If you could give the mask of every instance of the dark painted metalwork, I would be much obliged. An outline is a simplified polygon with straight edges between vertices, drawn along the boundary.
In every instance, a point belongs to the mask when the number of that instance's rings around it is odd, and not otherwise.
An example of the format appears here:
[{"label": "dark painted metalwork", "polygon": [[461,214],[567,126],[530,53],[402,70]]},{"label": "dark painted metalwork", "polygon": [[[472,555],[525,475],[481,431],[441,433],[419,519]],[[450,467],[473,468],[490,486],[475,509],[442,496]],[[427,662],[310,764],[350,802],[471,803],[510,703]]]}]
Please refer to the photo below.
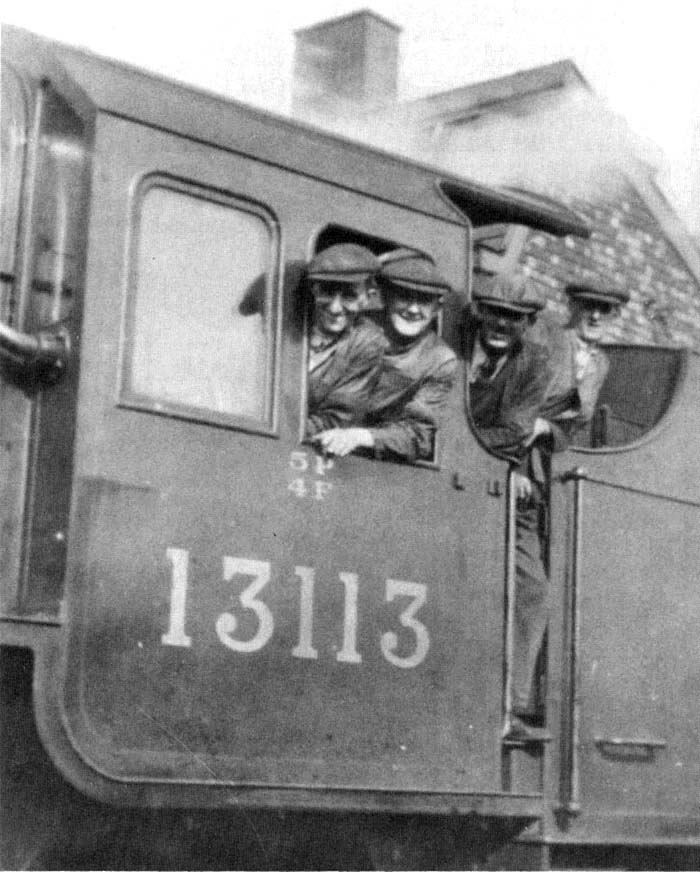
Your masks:
[{"label": "dark painted metalwork", "polygon": [[584,479],[589,482],[628,493],[642,495],[654,499],[672,503],[700,508],[700,501],[675,496],[670,494],[657,492],[635,487],[630,485],[594,477],[582,471],[580,478]]},{"label": "dark painted metalwork", "polygon": [[[52,779],[79,787],[67,803],[105,802],[131,806],[141,822],[158,807],[170,816],[155,837],[182,825],[177,808],[210,809],[227,833],[263,815],[307,814],[312,822],[361,814],[379,869],[405,860],[410,828],[456,832],[454,855],[441,854],[438,865],[482,866],[527,838],[544,865],[551,845],[609,843],[700,845],[700,824],[691,795],[696,782],[694,626],[697,613],[697,455],[700,362],[675,350],[615,349],[606,427],[599,426],[597,450],[582,446],[588,470],[570,469],[575,450],[555,460],[552,557],[547,725],[564,724],[549,746],[512,748],[502,738],[510,724],[516,556],[515,497],[506,460],[488,455],[471,429],[463,365],[433,463],[413,466],[353,456],[332,462],[303,443],[307,341],[301,302],[303,265],[319,241],[362,240],[382,251],[404,244],[432,254],[457,292],[447,300],[439,329],[458,355],[471,270],[471,225],[522,223],[554,234],[590,234],[578,215],[545,197],[439,176],[434,170],[10,30],[3,44],[37,96],[22,206],[19,269],[2,272],[5,285],[19,278],[22,318],[0,330],[0,345],[32,367],[47,345],[65,362],[65,378],[52,385],[3,368],[1,445],[14,465],[7,473],[1,530],[11,555],[2,559],[3,644],[34,650],[34,699],[17,708],[50,752]],[[169,394],[142,361],[140,390],[127,390],[134,330],[159,325],[159,296],[139,310],[139,264],[191,254],[175,267],[190,278],[183,336],[208,332],[218,315],[198,320],[197,301],[218,305],[219,293],[197,296],[209,266],[207,242],[182,246],[142,233],[138,193],[149,180],[168,178],[182,196],[223,209],[237,201],[269,219],[276,252],[242,300],[224,261],[221,321],[233,314],[267,331],[259,371],[266,402],[236,417],[236,404]],[[163,372],[182,364],[186,384],[197,385],[198,364],[174,353],[159,360]],[[633,372],[656,373],[649,403],[628,394]],[[57,164],[42,165],[42,147],[54,145]],[[39,251],[38,236],[52,239],[51,257]],[[162,250],[138,255],[141,238]],[[667,695],[653,682],[663,666]]]},{"label": "dark painted metalwork", "polygon": [[494,189],[473,181],[456,182],[443,180],[438,185],[440,191],[461,211],[466,215],[474,226],[487,225],[503,222],[526,225],[559,236],[570,234],[588,238],[592,231],[587,222],[570,209],[550,198],[517,189]]},{"label": "dark painted metalwork", "polygon": [[54,383],[64,373],[70,350],[70,334],[63,327],[50,331],[40,331],[33,335],[22,333],[0,322],[0,355],[50,383]]},{"label": "dark painted metalwork", "polygon": [[662,749],[668,747],[668,742],[664,740],[654,739],[629,738],[615,737],[606,737],[596,736],[594,739],[595,744],[599,746],[629,747],[633,748],[652,749]]},{"label": "dark painted metalwork", "polygon": [[508,477],[507,486],[507,503],[506,536],[505,542],[506,548],[505,582],[506,590],[505,649],[504,676],[504,735],[510,731],[512,724],[512,686],[515,612],[516,558],[516,517],[517,495],[513,480],[514,474],[511,470]]},{"label": "dark painted metalwork", "polygon": [[573,498],[572,531],[570,568],[567,580],[568,585],[567,608],[569,616],[569,632],[567,649],[568,677],[568,734],[565,740],[566,758],[562,770],[562,800],[560,808],[568,815],[577,815],[581,811],[579,750],[580,746],[580,713],[582,701],[580,693],[580,670],[579,653],[581,626],[581,576],[580,572],[582,553],[581,531],[582,517],[582,504],[581,481],[587,477],[584,469],[577,467],[561,477],[563,481],[573,481],[574,489]]}]

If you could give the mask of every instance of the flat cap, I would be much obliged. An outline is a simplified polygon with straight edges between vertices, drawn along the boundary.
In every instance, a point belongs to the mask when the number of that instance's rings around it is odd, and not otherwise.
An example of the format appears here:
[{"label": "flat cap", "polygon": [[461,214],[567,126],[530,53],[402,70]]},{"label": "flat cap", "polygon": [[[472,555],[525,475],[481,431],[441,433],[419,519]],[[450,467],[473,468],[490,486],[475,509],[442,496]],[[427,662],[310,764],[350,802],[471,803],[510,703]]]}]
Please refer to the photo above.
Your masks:
[{"label": "flat cap", "polygon": [[307,270],[307,277],[313,281],[354,282],[361,282],[373,276],[379,268],[379,262],[373,253],[363,246],[355,243],[340,243],[331,246],[316,254],[309,263]]},{"label": "flat cap", "polygon": [[380,265],[378,279],[383,288],[389,289],[394,288],[409,290],[437,296],[442,296],[450,290],[450,284],[439,273],[433,261],[429,256],[410,249],[399,248],[386,253],[379,257]]},{"label": "flat cap", "polygon": [[575,299],[588,300],[594,302],[604,303],[615,306],[623,305],[629,302],[630,294],[627,289],[609,288],[605,288],[599,285],[588,282],[582,282],[578,283],[570,283],[565,286],[565,292],[570,298]]},{"label": "flat cap", "polygon": [[475,302],[495,309],[499,309],[522,314],[532,314],[542,309],[544,304],[536,295],[530,283],[523,277],[519,275],[502,273],[493,275],[475,275],[472,297]]}]

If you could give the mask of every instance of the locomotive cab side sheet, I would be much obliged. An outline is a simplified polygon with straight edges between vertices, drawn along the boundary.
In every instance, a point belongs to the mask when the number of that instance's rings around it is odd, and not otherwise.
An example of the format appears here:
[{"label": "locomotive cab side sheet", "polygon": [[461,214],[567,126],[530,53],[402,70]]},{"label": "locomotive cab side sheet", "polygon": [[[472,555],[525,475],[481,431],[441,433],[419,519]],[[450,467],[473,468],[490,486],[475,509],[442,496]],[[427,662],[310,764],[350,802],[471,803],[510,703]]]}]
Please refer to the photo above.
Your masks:
[{"label": "locomotive cab side sheet", "polygon": [[[594,421],[571,450],[554,457],[551,483],[547,715],[551,743],[507,749],[502,741],[512,615],[503,586],[516,560],[504,461],[487,453],[468,425],[463,359],[431,461],[414,464],[378,461],[369,456],[325,457],[305,440],[308,323],[303,266],[324,245],[347,240],[376,243],[375,254],[399,246],[427,253],[458,294],[448,298],[438,329],[460,358],[463,303],[471,269],[469,222],[533,222],[548,232],[583,232],[567,211],[523,201],[520,194],[450,183],[440,188],[462,214],[440,199],[432,172],[219,101],[127,71],[66,50],[78,81],[94,83],[94,102],[77,114],[65,88],[55,88],[37,142],[46,148],[46,180],[27,171],[29,152],[13,153],[3,126],[2,318],[30,332],[66,319],[74,346],[63,381],[31,391],[7,378],[0,383],[3,503],[2,615],[12,627],[37,626],[35,702],[41,737],[66,776],[85,792],[123,804],[278,805],[539,817],[546,796],[545,841],[697,843],[698,726],[698,458],[687,436],[698,432],[699,357],[667,349],[609,348],[612,366]],[[2,99],[27,131],[33,106],[5,76]],[[23,270],[31,303],[16,324],[17,288]]]},{"label": "locomotive cab side sheet", "polygon": [[467,283],[468,228],[126,119],[100,114],[95,148],[104,158],[93,182],[82,369],[77,427],[75,498],[68,578],[69,639],[61,701],[70,741],[87,766],[114,782],[276,788],[291,788],[452,795],[499,793],[503,598],[503,501],[489,494],[488,481],[503,478],[503,464],[479,448],[468,428],[460,387],[455,388],[448,421],[440,435],[437,463],[422,467],[359,458],[326,459],[302,441],[305,413],[306,327],[300,319],[300,269],[321,229],[333,224],[429,252],[455,288]]}]

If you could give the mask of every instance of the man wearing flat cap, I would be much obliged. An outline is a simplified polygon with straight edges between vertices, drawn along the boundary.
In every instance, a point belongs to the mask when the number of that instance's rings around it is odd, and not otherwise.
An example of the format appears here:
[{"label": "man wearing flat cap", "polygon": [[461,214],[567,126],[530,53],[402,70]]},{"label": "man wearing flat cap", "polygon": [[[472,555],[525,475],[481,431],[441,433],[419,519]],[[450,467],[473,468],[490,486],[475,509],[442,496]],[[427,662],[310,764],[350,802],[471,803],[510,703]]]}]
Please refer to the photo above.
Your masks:
[{"label": "man wearing flat cap", "polygon": [[467,351],[470,413],[478,434],[487,446],[510,458],[517,498],[516,519],[516,578],[511,713],[508,737],[525,741],[538,741],[547,737],[537,726],[535,669],[547,622],[547,579],[544,568],[540,533],[544,503],[542,484],[532,470],[533,463],[532,434],[552,376],[546,348],[525,339],[525,333],[543,306],[522,277],[503,274],[475,277],[470,327],[467,337]]},{"label": "man wearing flat cap", "polygon": [[450,287],[427,255],[408,249],[396,249],[380,257],[380,268],[377,283],[384,299],[384,330],[387,343],[378,380],[373,390],[363,426],[323,433],[317,438],[327,452],[342,456],[358,448],[370,449],[376,457],[410,461],[432,458],[435,435],[456,377],[456,355],[435,332],[434,323]]},{"label": "man wearing flat cap", "polygon": [[308,409],[306,435],[312,438],[329,429],[349,426],[363,419],[371,392],[378,376],[386,342],[382,331],[373,321],[361,315],[369,287],[379,267],[376,257],[366,247],[353,243],[341,243],[329,247],[314,256],[307,268],[307,281],[313,300],[313,311],[308,364]]},{"label": "man wearing flat cap", "polygon": [[593,416],[599,394],[609,369],[609,360],[599,344],[606,326],[618,315],[621,307],[629,301],[629,291],[603,287],[592,283],[571,283],[564,288],[569,301],[570,317],[564,328],[550,329],[544,340],[550,352],[553,377],[547,391],[545,402],[535,428],[535,438],[547,434],[551,436],[553,451],[562,450],[567,447],[574,433],[589,422]]},{"label": "man wearing flat cap", "polygon": [[525,333],[543,306],[523,278],[513,275],[475,275],[472,310],[467,338],[467,358],[469,365],[470,411],[480,436],[490,448],[517,457],[523,470],[528,453],[527,441],[531,437],[535,421],[552,376],[545,348],[525,339]]}]

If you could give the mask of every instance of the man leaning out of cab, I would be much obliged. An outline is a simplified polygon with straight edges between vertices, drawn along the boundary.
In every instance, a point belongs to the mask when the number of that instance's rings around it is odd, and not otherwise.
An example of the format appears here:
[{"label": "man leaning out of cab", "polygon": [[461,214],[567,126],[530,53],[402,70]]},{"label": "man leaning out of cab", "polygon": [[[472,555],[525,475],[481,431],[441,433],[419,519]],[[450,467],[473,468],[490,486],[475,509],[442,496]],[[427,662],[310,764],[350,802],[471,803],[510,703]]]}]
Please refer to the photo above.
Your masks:
[{"label": "man leaning out of cab", "polygon": [[308,408],[306,436],[312,438],[329,429],[349,426],[363,420],[370,395],[378,376],[386,343],[382,330],[371,320],[360,314],[366,303],[368,289],[379,267],[378,259],[367,249],[356,243],[340,243],[323,250],[312,259],[307,268],[307,281],[313,300],[313,314],[309,343],[308,374]]},{"label": "man leaning out of cab", "polygon": [[505,275],[476,277],[473,294],[474,304],[467,341],[470,411],[478,433],[488,446],[510,457],[517,500],[516,517],[516,573],[512,676],[511,719],[507,734],[509,738],[527,741],[540,741],[547,736],[540,730],[535,669],[547,622],[547,580],[542,559],[541,532],[545,495],[537,449],[531,444],[534,427],[552,377],[547,349],[525,338],[526,330],[535,320],[543,305],[523,276]]},{"label": "man leaning out of cab", "polygon": [[607,287],[591,282],[569,283],[565,288],[569,304],[570,317],[566,326],[552,325],[541,319],[541,335],[537,337],[547,346],[551,357],[552,379],[546,393],[545,402],[535,423],[533,439],[543,436],[550,436],[551,450],[557,451],[565,449],[575,433],[591,421],[601,389],[609,369],[609,360],[600,343],[607,327],[619,314],[620,308],[629,301],[629,292],[625,289]]},{"label": "man leaning out of cab", "polygon": [[384,300],[384,329],[388,341],[378,381],[373,390],[363,426],[327,431],[317,437],[326,452],[342,456],[358,448],[370,449],[376,457],[411,461],[432,458],[435,435],[456,377],[457,361],[454,353],[435,331],[435,321],[450,287],[427,255],[409,249],[397,249],[380,257],[381,267],[376,279]]}]

